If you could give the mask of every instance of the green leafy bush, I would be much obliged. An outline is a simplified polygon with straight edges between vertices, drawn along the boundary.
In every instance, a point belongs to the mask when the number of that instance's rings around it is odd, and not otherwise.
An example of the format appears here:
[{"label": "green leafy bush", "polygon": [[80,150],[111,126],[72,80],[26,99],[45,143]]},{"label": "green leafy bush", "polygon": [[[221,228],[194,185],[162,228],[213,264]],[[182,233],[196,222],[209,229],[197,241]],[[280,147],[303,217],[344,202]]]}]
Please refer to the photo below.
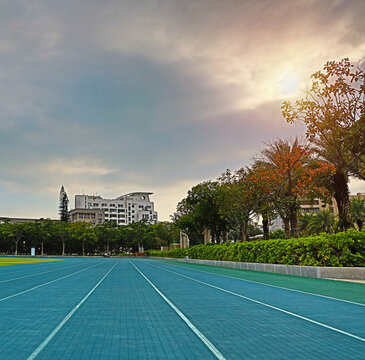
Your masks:
[{"label": "green leafy bush", "polygon": [[148,256],[155,256],[175,258],[182,258],[186,256],[193,259],[199,259],[248,262],[280,264],[293,265],[326,266],[365,266],[365,231],[359,232],[355,230],[350,230],[345,233],[329,234],[323,234],[306,238],[290,239],[265,240],[240,243],[232,243],[199,245],[186,249],[179,249],[164,252],[154,250],[148,251]]}]

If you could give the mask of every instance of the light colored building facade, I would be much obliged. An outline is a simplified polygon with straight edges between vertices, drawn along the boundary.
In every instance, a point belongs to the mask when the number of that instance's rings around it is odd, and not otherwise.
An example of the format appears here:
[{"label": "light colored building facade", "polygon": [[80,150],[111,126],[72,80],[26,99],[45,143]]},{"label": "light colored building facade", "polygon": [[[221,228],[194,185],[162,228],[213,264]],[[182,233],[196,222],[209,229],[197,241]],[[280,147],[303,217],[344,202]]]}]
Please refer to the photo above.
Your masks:
[{"label": "light colored building facade", "polygon": [[154,203],[150,201],[150,196],[153,193],[145,192],[136,192],[123,195],[115,199],[104,199],[100,196],[86,195],[75,195],[75,209],[93,209],[102,210],[104,213],[104,221],[116,221],[118,225],[126,225],[143,220],[144,219],[151,223],[156,223],[158,219],[157,213],[154,209]]},{"label": "light colored building facade", "polygon": [[105,220],[104,211],[100,209],[81,209],[77,208],[72,210],[69,213],[70,217],[70,221],[71,223],[80,222],[86,222],[95,225],[104,223]]},{"label": "light colored building facade", "polygon": [[338,209],[337,204],[335,199],[333,198],[327,203],[320,199],[316,198],[315,199],[301,202],[301,211],[303,214],[306,213],[317,213],[321,211],[328,210],[336,215],[338,215]]},{"label": "light colored building facade", "polygon": [[280,216],[277,216],[270,222],[269,227],[269,231],[272,232],[278,230],[284,230],[285,228],[284,223]]}]

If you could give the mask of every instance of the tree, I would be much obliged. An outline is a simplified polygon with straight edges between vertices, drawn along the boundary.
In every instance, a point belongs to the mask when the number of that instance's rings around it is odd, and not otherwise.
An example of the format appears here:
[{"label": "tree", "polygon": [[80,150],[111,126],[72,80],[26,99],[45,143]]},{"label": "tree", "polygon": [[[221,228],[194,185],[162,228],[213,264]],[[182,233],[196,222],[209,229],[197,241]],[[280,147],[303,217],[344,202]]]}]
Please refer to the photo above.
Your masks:
[{"label": "tree", "polygon": [[335,217],[333,213],[328,210],[323,210],[312,216],[310,219],[308,226],[307,226],[309,233],[314,234],[318,234],[322,232],[329,233],[333,233],[335,229]]},{"label": "tree", "polygon": [[228,168],[219,178],[220,186],[218,201],[220,214],[229,224],[230,228],[235,229],[239,232],[239,239],[242,241],[248,241],[248,225],[257,207],[257,198],[252,186],[253,184],[250,180],[250,170],[247,168],[242,168],[232,173]]},{"label": "tree", "polygon": [[69,224],[65,222],[61,221],[60,222],[56,222],[53,224],[53,228],[54,236],[55,236],[61,241],[62,245],[62,256],[65,256],[65,249],[66,243],[69,239],[70,238],[69,229]]},{"label": "tree", "polygon": [[350,217],[352,222],[357,225],[359,231],[361,231],[362,230],[365,218],[365,199],[359,198],[355,198],[351,199],[351,208]]},{"label": "tree", "polygon": [[24,228],[23,224],[19,223],[11,223],[7,220],[5,223],[1,225],[1,230],[2,236],[6,239],[11,240],[14,244],[15,246],[14,251],[14,255],[18,255],[18,248],[19,242],[23,239],[24,233]]},{"label": "tree", "polygon": [[185,198],[178,203],[177,208],[175,212],[171,217],[172,220],[178,229],[180,229],[188,235],[191,245],[196,245],[202,243],[202,234],[204,229],[204,225],[199,222],[198,214],[191,209],[191,207],[187,205]]},{"label": "tree", "polygon": [[270,237],[269,230],[269,221],[273,219],[278,214],[278,210],[275,206],[275,204],[282,195],[282,184],[279,177],[272,177],[272,167],[263,161],[256,160],[250,169],[250,173],[248,181],[251,183],[252,190],[257,202],[256,203],[256,214],[261,214],[262,218],[263,232],[263,239],[267,241]]},{"label": "tree", "polygon": [[153,238],[154,238],[159,246],[168,246],[169,249],[172,243],[176,243],[179,242],[179,230],[175,224],[170,222],[164,221],[166,222],[160,222],[153,224],[150,226]]},{"label": "tree", "polygon": [[282,106],[282,114],[288,123],[303,122],[307,127],[306,136],[316,147],[318,152],[323,159],[334,164],[336,170],[332,176],[332,183],[334,195],[339,209],[339,222],[342,230],[346,230],[350,225],[349,214],[350,210],[348,180],[348,176],[352,175],[361,179],[365,180],[365,149],[364,145],[365,133],[365,73],[359,66],[355,67],[347,58],[338,62],[329,60],[324,66],[322,71],[318,71],[312,75],[312,85],[305,98],[296,101],[294,105],[289,102],[284,102]]},{"label": "tree", "polygon": [[283,219],[286,230],[288,229],[288,220],[290,223],[290,235],[293,237],[299,237],[298,224],[298,212],[300,208],[300,198],[319,196],[328,198],[329,194],[327,189],[316,184],[316,178],[325,173],[330,173],[335,170],[332,164],[314,159],[314,150],[308,144],[301,141],[297,136],[292,139],[277,139],[271,142],[266,143],[266,147],[261,152],[261,162],[266,163],[266,169],[262,170],[260,179],[260,171],[256,182],[262,182],[266,192],[272,192],[274,196],[272,200],[277,211]]},{"label": "tree", "polygon": [[299,215],[299,229],[301,236],[306,236],[310,234],[308,227],[312,219],[313,215],[314,214],[310,213],[312,214],[306,213]]},{"label": "tree", "polygon": [[52,221],[50,220],[40,219],[35,222],[35,225],[37,233],[37,238],[38,242],[40,245],[40,255],[43,256],[44,254],[44,244],[47,244],[52,238]]},{"label": "tree", "polygon": [[63,186],[61,186],[59,198],[59,211],[60,221],[67,222],[69,222],[70,218],[69,217],[68,207],[69,201],[67,194]]},{"label": "tree", "polygon": [[218,241],[221,234],[226,234],[228,224],[225,218],[222,217],[220,212],[218,196],[219,182],[207,181],[193,187],[192,189],[188,191],[188,196],[178,204],[177,210],[174,215],[173,218],[178,227],[186,232],[191,240],[195,237],[200,243],[201,235],[205,229],[211,230],[212,242]]},{"label": "tree", "polygon": [[117,221],[106,221],[102,224],[97,225],[96,229],[95,229],[98,240],[98,242],[99,246],[104,247],[103,251],[105,250],[109,255],[110,249],[110,244],[116,241],[118,232],[118,226],[116,222]]},{"label": "tree", "polygon": [[95,229],[93,225],[89,223],[78,222],[70,224],[70,234],[71,238],[75,241],[79,249],[81,246],[82,255],[85,256],[85,252],[87,245],[91,251],[95,251],[95,244],[97,239],[95,233]]}]

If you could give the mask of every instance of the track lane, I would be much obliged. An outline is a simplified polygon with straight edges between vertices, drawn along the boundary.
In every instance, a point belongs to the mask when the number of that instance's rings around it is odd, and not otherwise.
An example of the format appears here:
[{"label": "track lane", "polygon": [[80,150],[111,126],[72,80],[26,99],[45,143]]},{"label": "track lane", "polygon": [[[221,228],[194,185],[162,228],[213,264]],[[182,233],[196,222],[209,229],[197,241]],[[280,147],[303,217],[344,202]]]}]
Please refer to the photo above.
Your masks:
[{"label": "track lane", "polygon": [[361,304],[326,297],[318,296],[314,294],[299,292],[288,289],[278,287],[274,287],[261,283],[248,282],[242,279],[230,278],[215,274],[188,269],[176,266],[151,262],[151,265],[157,266],[167,270],[174,271],[180,274],[190,276],[194,278],[239,294],[271,305],[313,320],[355,335],[364,338],[365,336],[365,307]]},{"label": "track lane", "polygon": [[27,293],[0,302],[0,358],[9,359],[26,359],[29,355],[71,310],[90,290],[95,284],[95,279],[100,278],[105,272],[116,261],[104,261],[100,265],[89,268],[83,271],[51,283],[46,286],[39,287]]},{"label": "track lane", "polygon": [[[344,359],[362,359],[365,348],[364,343],[358,340],[280,312],[250,301],[216,289],[155,267],[148,262],[139,261],[138,266],[147,273],[149,277],[189,318],[195,324],[211,339],[219,338],[219,342],[214,341],[227,358],[238,359],[244,358],[287,359],[308,359],[308,352],[314,353],[317,359],[339,358]],[[230,341],[230,345],[221,342],[220,331],[216,330],[217,325]],[[256,346],[251,345],[256,341]],[[233,343],[236,347],[232,348]]]},{"label": "track lane", "polygon": [[59,359],[66,360],[76,359],[81,360],[97,359],[104,360],[126,359],[141,360],[156,360],[163,359],[171,360],[216,359],[184,322],[155,291],[134,268],[127,259],[120,259],[118,265],[88,299],[40,354],[37,360]]},{"label": "track lane", "polygon": [[94,260],[90,261],[85,261],[75,266],[70,267],[69,263],[56,271],[52,271],[50,272],[46,271],[36,276],[32,276],[26,277],[12,281],[0,283],[0,300],[11,295],[22,292],[34,287],[38,287],[43,284],[50,282],[57,279],[73,273],[91,266],[96,266],[101,263],[101,259],[97,261]]}]

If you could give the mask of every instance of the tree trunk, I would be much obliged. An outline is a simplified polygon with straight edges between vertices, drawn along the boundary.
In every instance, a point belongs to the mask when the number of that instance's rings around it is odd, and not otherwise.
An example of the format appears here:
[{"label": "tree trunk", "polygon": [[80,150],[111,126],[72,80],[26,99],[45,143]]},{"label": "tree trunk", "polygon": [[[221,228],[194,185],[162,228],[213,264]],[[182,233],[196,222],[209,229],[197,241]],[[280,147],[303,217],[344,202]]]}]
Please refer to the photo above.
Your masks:
[{"label": "tree trunk", "polygon": [[15,251],[14,255],[18,255],[18,240],[16,240],[15,243]]},{"label": "tree trunk", "polygon": [[290,226],[291,232],[290,230],[291,237],[297,238],[299,236],[298,227],[298,215],[296,209],[292,209],[290,212]]},{"label": "tree trunk", "polygon": [[350,224],[349,217],[350,210],[349,193],[348,180],[345,173],[341,171],[337,171],[333,176],[334,188],[334,196],[336,200],[339,213],[339,226],[341,231],[345,231],[350,228],[351,222]]},{"label": "tree trunk", "polygon": [[290,238],[290,225],[289,218],[287,217],[282,217],[283,222],[284,224],[285,236],[286,238]]},{"label": "tree trunk", "polygon": [[269,221],[267,215],[267,213],[264,213],[262,214],[263,218],[262,222],[263,226],[263,238],[264,240],[268,240],[269,238]]},{"label": "tree trunk", "polygon": [[43,252],[44,248],[44,244],[42,240],[41,245],[41,256],[45,255],[44,254]]},{"label": "tree trunk", "polygon": [[85,244],[83,240],[82,245],[82,255],[85,256]]},{"label": "tree trunk", "polygon": [[363,222],[363,221],[359,219],[357,220],[357,224],[360,232],[361,230],[362,232]]},{"label": "tree trunk", "polygon": [[214,230],[212,230],[211,233],[211,242],[214,244],[216,241],[216,235]]},{"label": "tree trunk", "polygon": [[240,239],[242,242],[246,242],[248,240],[247,237],[247,232],[248,222],[244,222],[246,223],[242,224],[240,231]]},{"label": "tree trunk", "polygon": [[109,242],[108,240],[107,245],[106,251],[109,255]]},{"label": "tree trunk", "polygon": [[223,242],[227,242],[228,238],[228,236],[227,231],[223,231]]},{"label": "tree trunk", "polygon": [[62,244],[62,256],[65,256],[65,241],[63,241]]}]

